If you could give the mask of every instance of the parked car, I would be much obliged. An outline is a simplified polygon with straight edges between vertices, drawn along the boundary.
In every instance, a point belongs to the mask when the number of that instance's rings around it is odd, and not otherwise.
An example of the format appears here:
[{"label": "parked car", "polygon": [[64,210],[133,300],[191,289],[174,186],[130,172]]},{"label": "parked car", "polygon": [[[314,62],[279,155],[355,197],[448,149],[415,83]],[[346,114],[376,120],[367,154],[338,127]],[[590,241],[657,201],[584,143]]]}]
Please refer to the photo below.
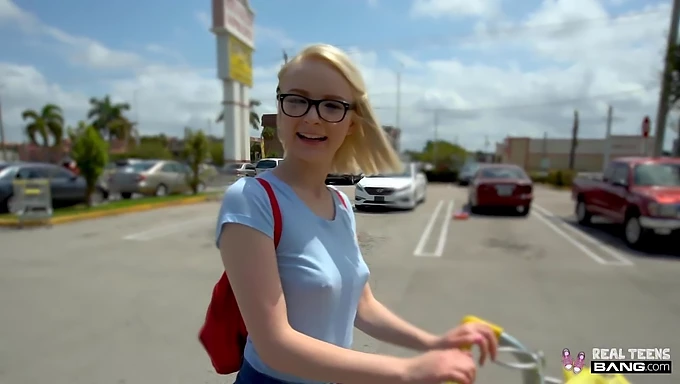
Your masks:
[{"label": "parked car", "polygon": [[471,180],[476,173],[479,167],[479,163],[468,163],[463,166],[458,176],[458,184],[461,186],[468,186]]},{"label": "parked car", "polygon": [[589,177],[577,177],[572,184],[572,198],[575,203],[575,213],[578,223],[582,225],[589,225],[594,216],[600,216],[612,222],[623,226],[622,236],[627,245],[633,248],[641,248],[655,236],[673,236],[680,241],[680,159],[674,158],[617,158],[608,165],[601,178]]},{"label": "parked car", "polygon": [[413,209],[420,203],[425,201],[427,193],[427,179],[425,175],[415,163],[408,163],[404,165],[404,172],[396,174],[384,174],[365,176],[355,185],[355,207],[358,209],[371,206],[381,206],[402,209]]},{"label": "parked car", "polygon": [[255,167],[256,175],[261,173],[272,169],[278,166],[279,164],[283,159],[281,158],[264,158],[266,159],[262,159],[257,162]]},{"label": "parked car", "polygon": [[233,176],[242,177],[252,177],[256,175],[256,169],[254,164],[248,163],[233,163],[231,164],[226,164],[222,169],[222,173]]},{"label": "parked car", "polygon": [[511,208],[516,209],[519,214],[526,217],[530,212],[533,199],[533,184],[530,178],[522,168],[516,165],[510,164],[481,164],[471,181],[468,190],[468,204],[470,211],[474,213],[478,211],[482,208]]},{"label": "parked car", "polygon": [[[50,183],[50,190],[53,208],[60,208],[79,204],[86,203],[86,183],[84,178],[61,166],[52,164],[42,163],[9,163],[0,170],[0,212],[5,213],[9,212],[14,213],[17,209],[17,202],[14,195],[13,181],[17,180],[36,179],[47,179]],[[93,202],[97,203],[103,201],[106,195],[104,191],[98,186],[92,197]]]},{"label": "parked car", "polygon": [[342,183],[347,184],[353,185],[361,179],[364,176],[360,174],[359,175],[351,174],[344,174],[332,173],[327,175],[326,182],[328,184]]},{"label": "parked car", "polygon": [[[190,191],[190,187],[188,181],[188,176],[191,171],[188,166],[175,161],[165,160],[144,160],[136,162],[132,162],[128,166],[120,168],[112,173],[108,181],[111,193],[120,193],[121,197],[125,199],[131,198],[133,194],[140,194],[148,196],[165,196],[170,194],[185,193]],[[205,190],[205,181],[200,181],[199,190]]]}]

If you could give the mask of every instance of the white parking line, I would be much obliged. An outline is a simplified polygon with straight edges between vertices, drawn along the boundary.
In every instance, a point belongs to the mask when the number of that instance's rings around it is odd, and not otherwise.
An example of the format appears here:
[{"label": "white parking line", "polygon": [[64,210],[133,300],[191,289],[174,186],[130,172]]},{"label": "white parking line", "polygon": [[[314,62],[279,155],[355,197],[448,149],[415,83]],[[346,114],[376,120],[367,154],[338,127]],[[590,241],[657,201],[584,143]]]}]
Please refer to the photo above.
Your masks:
[{"label": "white parking line", "polygon": [[[624,256],[611,249],[608,245],[601,242],[592,237],[581,232],[568,225],[560,226],[553,223],[551,219],[563,220],[548,210],[534,203],[533,206],[535,215],[532,215],[544,223],[556,233],[565,239],[580,250],[589,257],[599,264],[603,265],[618,266],[632,266],[635,264]],[[601,257],[586,247],[578,238],[582,239],[601,250],[615,260],[608,260]]]},{"label": "white parking line", "polygon": [[454,209],[454,201],[450,201],[447,207],[446,212],[441,225],[436,248],[434,252],[425,252],[425,247],[433,232],[434,226],[444,207],[444,201],[440,200],[430,218],[422,233],[418,243],[413,253],[414,256],[419,257],[442,257],[447,238],[448,230],[450,222],[450,218]]},{"label": "white parking line", "polygon": [[186,229],[186,227],[197,224],[206,223],[215,221],[214,217],[205,216],[193,219],[153,228],[152,229],[127,235],[123,237],[124,240],[143,241],[147,241],[178,233]]}]

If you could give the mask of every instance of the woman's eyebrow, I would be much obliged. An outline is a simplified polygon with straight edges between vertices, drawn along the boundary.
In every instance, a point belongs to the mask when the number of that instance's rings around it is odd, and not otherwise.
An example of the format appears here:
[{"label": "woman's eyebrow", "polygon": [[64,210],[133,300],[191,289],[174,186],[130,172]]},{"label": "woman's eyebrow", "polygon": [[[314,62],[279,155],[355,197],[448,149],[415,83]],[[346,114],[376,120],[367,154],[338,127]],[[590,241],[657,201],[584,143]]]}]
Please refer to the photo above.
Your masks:
[{"label": "woman's eyebrow", "polygon": [[[294,93],[299,94],[303,96],[309,97],[310,93],[308,91],[301,89],[297,88],[293,88],[283,93]],[[323,99],[342,100],[346,100],[349,98],[344,97],[334,94],[325,94],[320,98]]]}]

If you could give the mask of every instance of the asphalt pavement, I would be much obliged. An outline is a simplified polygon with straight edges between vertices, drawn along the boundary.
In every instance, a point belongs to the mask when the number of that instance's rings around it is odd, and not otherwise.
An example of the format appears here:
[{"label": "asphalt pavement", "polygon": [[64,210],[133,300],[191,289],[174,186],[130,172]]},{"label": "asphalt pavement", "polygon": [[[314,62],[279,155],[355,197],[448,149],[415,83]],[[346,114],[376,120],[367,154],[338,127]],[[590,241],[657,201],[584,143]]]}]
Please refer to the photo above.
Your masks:
[{"label": "asphalt pavement", "polygon": [[[639,348],[664,346],[680,352],[678,329],[680,322],[680,254],[672,255],[659,250],[650,255],[627,250],[610,227],[605,225],[584,231],[573,223],[568,193],[538,188],[533,212],[527,218],[478,214],[463,221],[450,220],[453,213],[463,208],[466,201],[465,190],[454,186],[430,185],[426,202],[411,212],[357,212],[357,226],[364,256],[371,269],[371,284],[378,298],[403,317],[436,333],[455,326],[465,314],[474,314],[497,322],[528,345],[545,352],[550,374],[560,375],[560,355],[563,348],[589,353],[593,347]],[[206,203],[52,227],[48,229],[0,231],[0,368],[0,383],[14,384],[131,384],[218,383],[231,382],[216,375],[196,338],[213,286],[222,271],[214,241],[214,227],[218,203]],[[480,374],[478,383],[520,383],[520,374],[497,367],[485,367]],[[412,353],[373,340],[357,331],[355,349],[406,356]],[[678,375],[634,377],[634,383],[678,383]],[[351,195],[352,187],[339,187]]]}]

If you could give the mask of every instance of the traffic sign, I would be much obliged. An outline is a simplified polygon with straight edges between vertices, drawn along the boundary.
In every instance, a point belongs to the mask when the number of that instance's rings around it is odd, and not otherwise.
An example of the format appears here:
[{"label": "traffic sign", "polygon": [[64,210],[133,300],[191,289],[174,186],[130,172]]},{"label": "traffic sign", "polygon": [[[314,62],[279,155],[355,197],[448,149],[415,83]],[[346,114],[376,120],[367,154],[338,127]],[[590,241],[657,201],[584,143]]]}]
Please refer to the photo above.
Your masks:
[{"label": "traffic sign", "polygon": [[642,133],[643,137],[647,138],[649,136],[650,130],[650,121],[649,116],[645,116],[642,122]]}]

